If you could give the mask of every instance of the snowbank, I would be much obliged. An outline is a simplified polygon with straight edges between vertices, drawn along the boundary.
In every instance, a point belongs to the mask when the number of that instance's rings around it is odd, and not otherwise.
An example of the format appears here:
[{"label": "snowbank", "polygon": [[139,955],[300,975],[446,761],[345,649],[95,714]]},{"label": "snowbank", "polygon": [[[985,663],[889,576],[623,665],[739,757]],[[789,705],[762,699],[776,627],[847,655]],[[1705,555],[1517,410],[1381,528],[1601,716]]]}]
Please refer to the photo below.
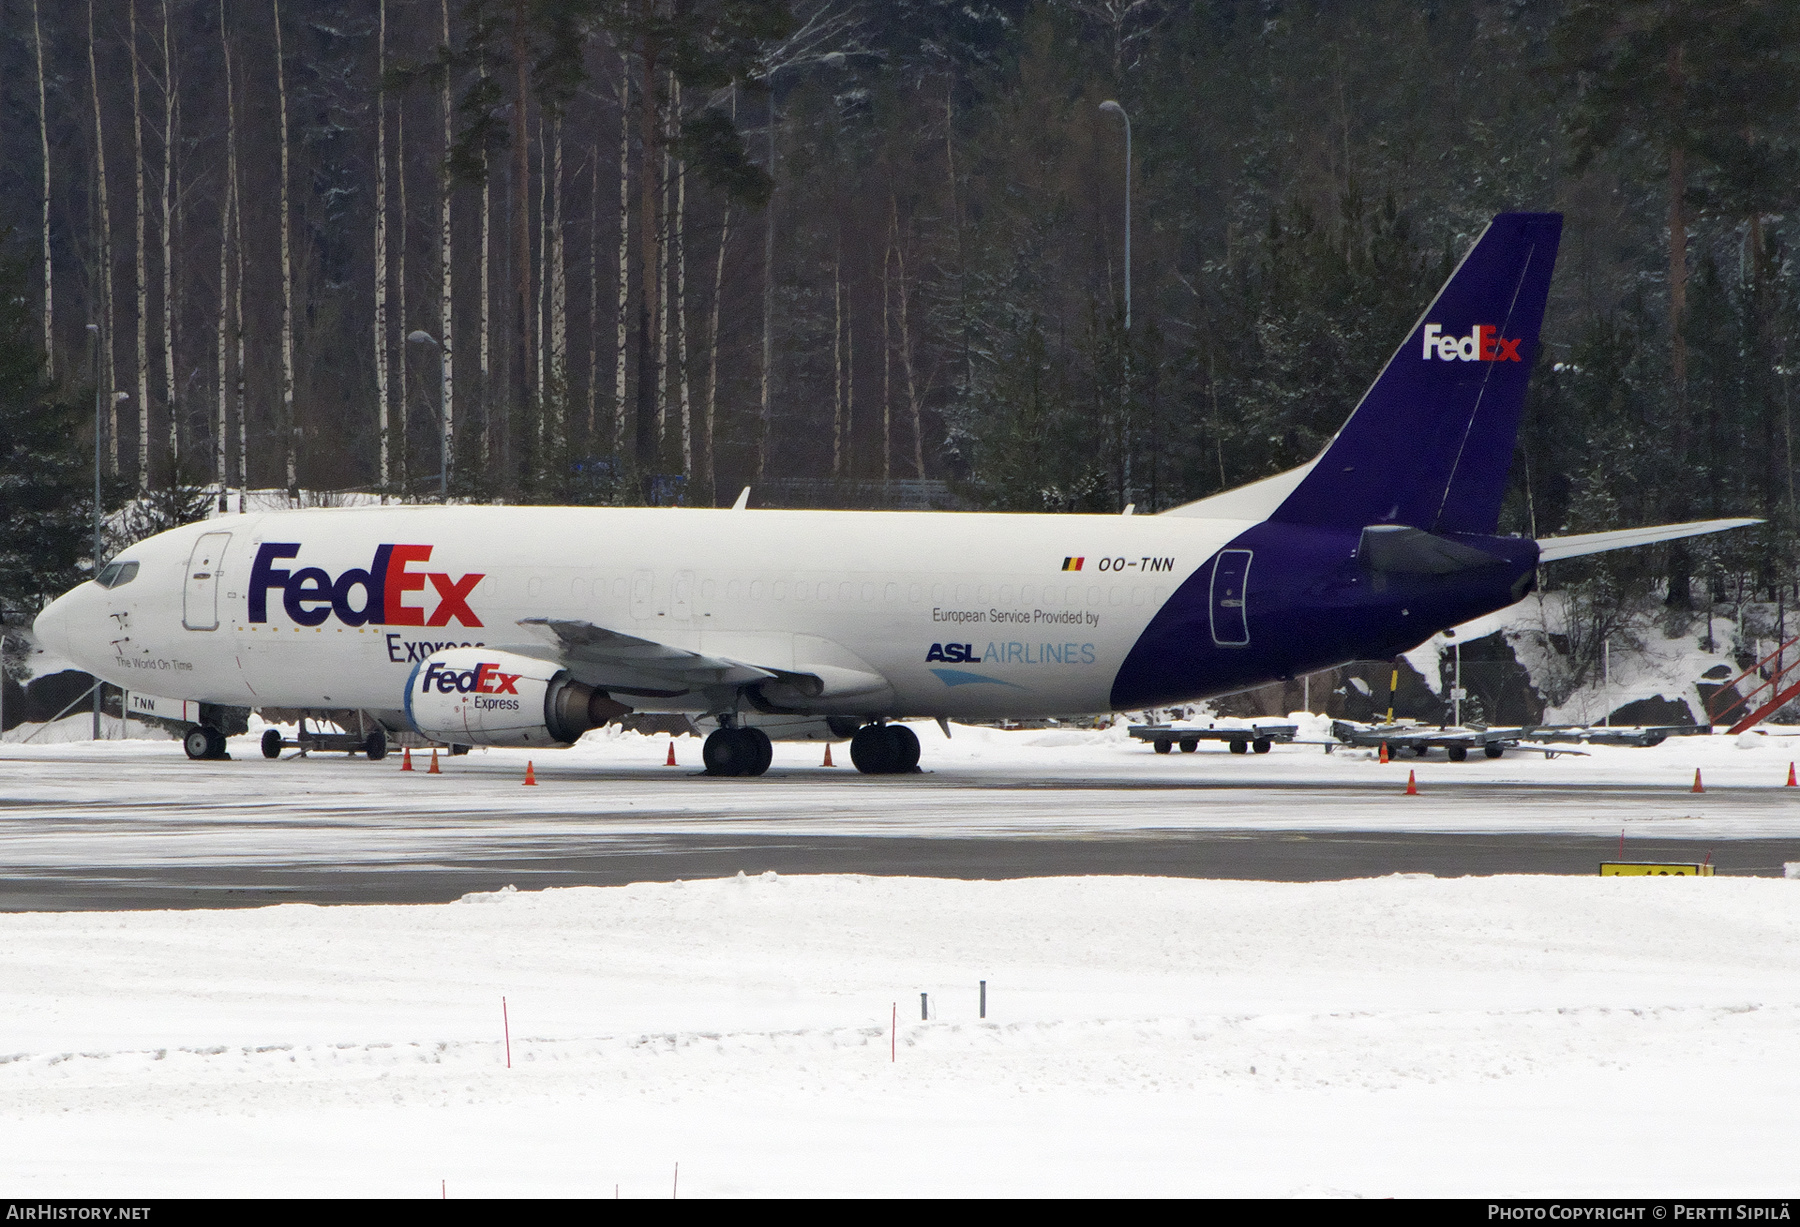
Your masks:
[{"label": "snowbank", "polygon": [[1779,1195],[1800,1135],[1791,1040],[1800,1017],[1800,889],[1783,880],[1408,877],[1307,885],[1094,877],[1003,882],[744,876],[716,881],[473,896],[453,905],[0,916],[0,1140],[11,1196],[340,1195],[449,1196],[670,1196],[677,1162],[682,1195]]}]

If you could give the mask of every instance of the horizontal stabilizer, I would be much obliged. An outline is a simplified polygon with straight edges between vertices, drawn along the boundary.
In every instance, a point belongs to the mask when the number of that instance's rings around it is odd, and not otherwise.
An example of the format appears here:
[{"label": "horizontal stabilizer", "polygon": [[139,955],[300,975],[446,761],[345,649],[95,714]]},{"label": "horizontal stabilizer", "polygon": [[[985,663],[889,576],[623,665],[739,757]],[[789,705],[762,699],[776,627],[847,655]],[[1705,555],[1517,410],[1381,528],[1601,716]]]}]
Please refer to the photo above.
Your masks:
[{"label": "horizontal stabilizer", "polygon": [[1731,518],[1668,525],[1648,526],[1631,529],[1545,538],[1538,540],[1541,563],[1717,532],[1765,522],[1755,518]]}]

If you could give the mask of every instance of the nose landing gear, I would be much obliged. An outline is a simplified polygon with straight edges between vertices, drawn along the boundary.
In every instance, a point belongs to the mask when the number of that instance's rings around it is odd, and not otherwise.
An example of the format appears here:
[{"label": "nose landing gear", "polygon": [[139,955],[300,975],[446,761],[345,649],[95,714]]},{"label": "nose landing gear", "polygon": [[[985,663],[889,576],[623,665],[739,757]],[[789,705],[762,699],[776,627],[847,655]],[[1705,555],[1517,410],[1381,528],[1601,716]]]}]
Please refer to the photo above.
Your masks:
[{"label": "nose landing gear", "polygon": [[911,772],[917,767],[920,754],[920,743],[911,729],[903,725],[881,725],[871,724],[859,729],[851,740],[851,759],[859,771],[868,774],[891,774]]}]

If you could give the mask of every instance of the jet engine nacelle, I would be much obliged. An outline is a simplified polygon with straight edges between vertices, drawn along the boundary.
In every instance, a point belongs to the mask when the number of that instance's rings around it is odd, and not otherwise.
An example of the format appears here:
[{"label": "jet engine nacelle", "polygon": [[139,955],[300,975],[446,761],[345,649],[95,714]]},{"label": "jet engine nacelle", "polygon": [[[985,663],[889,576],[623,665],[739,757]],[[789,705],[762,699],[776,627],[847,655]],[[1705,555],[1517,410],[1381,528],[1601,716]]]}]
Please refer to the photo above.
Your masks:
[{"label": "jet engine nacelle", "polygon": [[417,665],[407,680],[404,709],[412,728],[426,738],[450,744],[523,747],[570,744],[586,732],[632,710],[600,690],[579,681],[555,663],[483,648],[452,648],[436,652]]}]

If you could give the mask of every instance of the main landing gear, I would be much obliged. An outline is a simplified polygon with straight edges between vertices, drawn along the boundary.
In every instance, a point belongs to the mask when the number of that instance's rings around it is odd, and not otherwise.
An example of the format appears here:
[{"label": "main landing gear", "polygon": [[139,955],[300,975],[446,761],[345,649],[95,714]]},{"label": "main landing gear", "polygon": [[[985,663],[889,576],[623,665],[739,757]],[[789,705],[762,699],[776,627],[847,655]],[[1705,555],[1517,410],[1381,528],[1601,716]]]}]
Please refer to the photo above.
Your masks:
[{"label": "main landing gear", "polygon": [[221,760],[228,759],[225,734],[220,730],[209,725],[195,725],[189,727],[183,737],[183,748],[188,758],[195,760]]},{"label": "main landing gear", "polygon": [[767,770],[772,761],[772,743],[766,733],[754,727],[722,727],[710,734],[703,744],[703,759],[708,775],[759,776]]},{"label": "main landing gear", "polygon": [[867,774],[891,774],[911,772],[916,769],[920,755],[920,742],[910,728],[897,724],[882,725],[870,724],[859,729],[851,739],[851,758],[858,770]]}]

